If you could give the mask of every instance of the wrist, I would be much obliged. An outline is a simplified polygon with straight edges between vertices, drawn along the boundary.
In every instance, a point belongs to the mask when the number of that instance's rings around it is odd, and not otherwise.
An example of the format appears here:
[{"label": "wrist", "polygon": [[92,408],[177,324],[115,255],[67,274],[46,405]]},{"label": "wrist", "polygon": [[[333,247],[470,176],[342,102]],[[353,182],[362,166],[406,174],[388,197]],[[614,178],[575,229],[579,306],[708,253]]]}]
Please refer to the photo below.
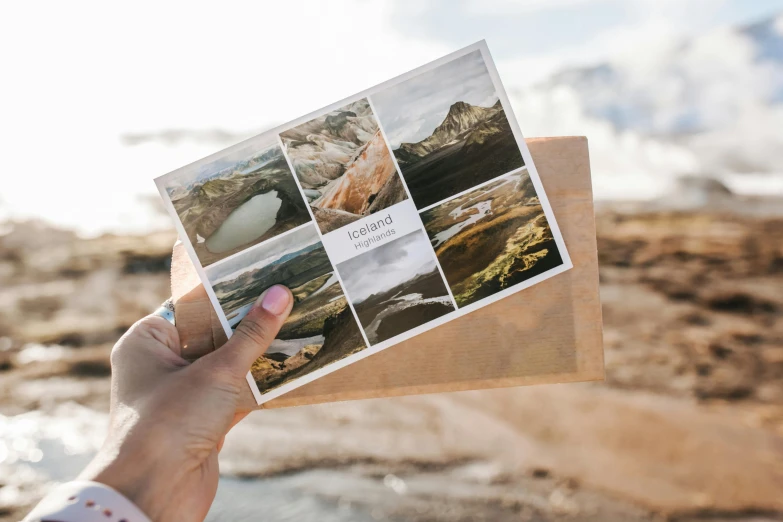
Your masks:
[{"label": "wrist", "polygon": [[135,505],[117,491],[105,485],[91,481],[73,481],[54,488],[25,518],[24,522],[43,522],[53,520],[68,522],[152,522],[149,518]]},{"label": "wrist", "polygon": [[177,481],[175,475],[179,470],[171,469],[161,470],[159,463],[164,461],[149,455],[145,449],[140,448],[136,450],[123,448],[122,451],[102,450],[78,478],[103,484],[117,491],[136,506],[152,520],[164,520],[164,511],[171,501]]}]

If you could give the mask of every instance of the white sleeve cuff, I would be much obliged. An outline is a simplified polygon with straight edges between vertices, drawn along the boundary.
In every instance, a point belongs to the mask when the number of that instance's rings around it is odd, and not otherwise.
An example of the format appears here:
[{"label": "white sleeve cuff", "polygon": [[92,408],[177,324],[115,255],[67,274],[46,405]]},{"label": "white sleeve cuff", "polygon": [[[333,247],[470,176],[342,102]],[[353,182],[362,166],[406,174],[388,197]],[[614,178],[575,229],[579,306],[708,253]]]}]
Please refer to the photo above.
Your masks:
[{"label": "white sleeve cuff", "polygon": [[57,487],[44,498],[22,522],[30,522],[152,522],[138,507],[117,491],[103,484],[89,481],[72,481]]}]

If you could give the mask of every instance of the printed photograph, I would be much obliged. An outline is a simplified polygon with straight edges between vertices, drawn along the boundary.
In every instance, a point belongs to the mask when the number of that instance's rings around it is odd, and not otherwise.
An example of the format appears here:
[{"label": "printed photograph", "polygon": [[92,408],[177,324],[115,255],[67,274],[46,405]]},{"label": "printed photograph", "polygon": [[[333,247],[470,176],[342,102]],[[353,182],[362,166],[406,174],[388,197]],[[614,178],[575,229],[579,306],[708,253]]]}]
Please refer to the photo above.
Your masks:
[{"label": "printed photograph", "polygon": [[359,328],[349,307],[343,291],[314,226],[305,226],[295,231],[253,248],[206,270],[208,278],[231,327],[235,328],[263,291],[276,284],[283,284],[291,289],[295,302],[292,312],[267,352],[252,365],[251,372],[261,394],[272,389],[366,348]]},{"label": "printed photograph", "polygon": [[290,162],[299,180],[320,230],[325,234],[375,212],[405,200],[407,196],[376,119],[367,100],[361,99],[280,134]]},{"label": "printed photograph", "polygon": [[195,168],[173,173],[165,179],[166,190],[202,265],[206,266],[312,220],[275,136],[271,135],[262,137],[236,150],[230,150],[216,159]]},{"label": "printed photograph", "polygon": [[336,266],[371,345],[384,341],[453,311],[454,307],[434,258],[426,234],[419,230],[342,263]]},{"label": "printed photograph", "polygon": [[458,306],[463,307],[559,266],[563,262],[535,189],[526,168],[502,177],[470,192],[432,208],[420,214],[428,235]]},{"label": "printed photograph", "polygon": [[373,95],[371,99],[411,195],[418,209],[422,209],[498,176],[524,166],[524,161],[480,51],[478,50]]}]

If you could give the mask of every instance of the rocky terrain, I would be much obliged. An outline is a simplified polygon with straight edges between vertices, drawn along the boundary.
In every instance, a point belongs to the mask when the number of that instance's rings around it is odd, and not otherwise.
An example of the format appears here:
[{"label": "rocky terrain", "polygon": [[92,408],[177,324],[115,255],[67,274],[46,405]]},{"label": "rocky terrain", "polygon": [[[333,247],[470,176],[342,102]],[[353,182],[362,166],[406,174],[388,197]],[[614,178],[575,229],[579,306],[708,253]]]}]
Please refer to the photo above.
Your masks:
[{"label": "rocky terrain", "polygon": [[519,150],[499,99],[492,107],[477,107],[464,102],[457,102],[451,105],[445,118],[429,137],[417,143],[402,143],[394,152],[417,208],[421,209],[467,189],[524,165],[524,161]]},{"label": "rocky terrain", "polygon": [[373,212],[403,201],[407,197],[377,122],[366,99],[363,99],[285,132],[280,135],[297,176],[307,196],[317,222],[322,232],[327,233]]},{"label": "rocky terrain", "polygon": [[[263,156],[243,162],[222,170],[212,177],[198,181],[186,188],[179,187],[170,192],[173,205],[201,262],[205,266],[309,221],[310,218],[298,188],[279,147],[275,146]],[[249,234],[240,234],[230,230],[221,232],[226,235],[240,235],[239,240],[215,242],[214,235],[232,214],[255,197],[273,192],[273,201],[265,202],[261,211],[271,208],[274,213],[270,216],[248,215],[243,218],[251,222]]]},{"label": "rocky terrain", "polygon": [[[783,218],[735,214],[739,206],[735,200],[734,209],[712,214],[696,214],[688,212],[602,213],[598,215],[598,242],[601,267],[601,292],[604,309],[608,380],[615,388],[642,389],[675,397],[690,397],[704,401],[761,404],[755,422],[781,430],[778,406],[783,404],[783,325],[781,321],[783,277]],[[649,361],[643,370],[639,361]]]},{"label": "rocky terrain", "polygon": [[286,382],[294,379],[358,352],[366,348],[366,346],[354,317],[347,305],[344,295],[341,300],[332,302],[332,307],[328,314],[323,314],[325,317],[322,328],[323,343],[318,349],[314,350],[307,365],[301,365],[285,376]]},{"label": "rocky terrain", "polygon": [[312,203],[321,208],[330,208],[342,210],[360,216],[367,212],[379,193],[388,185],[390,180],[397,178],[395,169],[382,136],[379,130],[352,160],[341,177],[333,183],[324,188],[321,198]]},{"label": "rocky terrain", "polygon": [[[728,198],[719,210],[677,210],[603,207],[597,217],[607,376],[606,383],[543,386],[350,402],[253,413],[231,432],[221,455],[222,482],[210,520],[256,520],[261,509],[269,520],[521,521],[778,521],[783,519],[783,262],[783,218],[757,213],[760,203]],[[168,265],[173,232],[137,237],[79,238],[69,233],[29,223],[3,226],[0,241],[0,417],[0,521],[14,522],[56,480],[71,479],[101,442],[108,408],[108,354],[113,341],[135,320],[168,296]],[[343,320],[342,313],[325,323],[324,331]]]},{"label": "rocky terrain", "polygon": [[525,170],[507,176],[422,213],[421,216],[458,306],[465,306],[562,264],[562,260],[532,183]]}]

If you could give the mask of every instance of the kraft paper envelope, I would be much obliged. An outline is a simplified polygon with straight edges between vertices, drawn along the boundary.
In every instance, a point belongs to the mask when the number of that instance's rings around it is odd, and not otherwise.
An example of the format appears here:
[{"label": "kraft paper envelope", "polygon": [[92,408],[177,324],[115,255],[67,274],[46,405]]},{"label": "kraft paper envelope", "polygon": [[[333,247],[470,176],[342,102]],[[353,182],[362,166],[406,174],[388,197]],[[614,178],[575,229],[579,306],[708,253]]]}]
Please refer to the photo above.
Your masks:
[{"label": "kraft paper envelope", "polygon": [[[601,313],[595,225],[587,141],[585,137],[532,138],[526,141],[555,214],[574,266],[569,270],[462,317],[433,329],[325,376],[259,406],[248,387],[244,393],[243,409],[274,408],[346,400],[538,384],[599,380],[604,378]],[[193,360],[223,344],[226,336],[184,248],[179,242],[174,248],[171,277],[176,319],[186,357]]]}]

